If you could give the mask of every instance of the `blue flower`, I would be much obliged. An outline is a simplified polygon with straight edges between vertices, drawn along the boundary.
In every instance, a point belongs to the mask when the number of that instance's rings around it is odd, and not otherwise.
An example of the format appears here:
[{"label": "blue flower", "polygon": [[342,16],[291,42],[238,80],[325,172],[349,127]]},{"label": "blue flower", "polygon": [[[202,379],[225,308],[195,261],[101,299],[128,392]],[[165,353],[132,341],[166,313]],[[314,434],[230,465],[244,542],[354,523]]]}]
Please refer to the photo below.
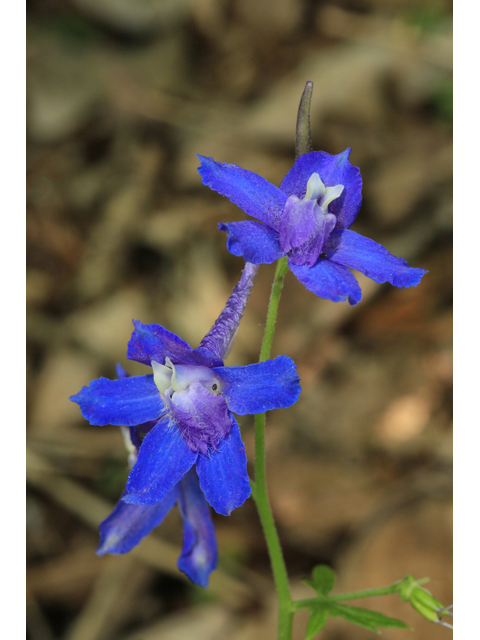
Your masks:
[{"label": "blue flower", "polygon": [[[100,525],[100,542],[96,555],[127,553],[155,528],[161,523],[171,508],[178,503],[184,523],[183,547],[177,565],[193,582],[207,588],[210,573],[217,567],[217,549],[214,527],[210,517],[210,509],[200,488],[197,474],[193,467],[172,490],[160,502],[153,505],[140,505],[125,503],[122,498],[127,494],[125,490],[113,511]],[[120,426],[126,446],[130,468],[136,463],[143,438],[156,425],[155,420],[138,425],[128,427]],[[126,378],[130,376],[121,365],[117,364],[117,378]]]},{"label": "blue flower", "polygon": [[308,153],[299,157],[278,188],[256,174],[234,165],[215,162],[212,158],[198,156],[201,163],[199,170],[203,183],[226,197],[246,213],[260,221],[245,221],[219,224],[219,228],[228,234],[227,247],[230,252],[254,264],[269,264],[288,254],[289,269],[311,291],[320,297],[339,302],[348,300],[353,305],[361,300],[361,289],[350,269],[357,270],[379,283],[389,282],[398,287],[416,286],[427,271],[410,267],[405,260],[394,256],[381,245],[349,229],[360,210],[362,181],[359,169],[348,161],[351,149],[347,149],[336,156],[321,151]]},{"label": "blue flower", "polygon": [[123,502],[138,505],[153,505],[161,502],[195,464],[201,488],[209,504],[220,514],[227,515],[245,501],[251,494],[246,467],[246,456],[238,425],[232,413],[247,415],[290,406],[299,398],[300,386],[294,362],[286,356],[260,363],[239,367],[225,367],[223,360],[232,343],[245,307],[258,267],[247,263],[240,280],[215,324],[196,349],[159,325],[146,325],[134,320],[135,329],[128,345],[127,357],[152,367],[154,374],[120,378],[116,381],[100,377],[70,399],[79,405],[83,416],[95,425],[115,424],[129,427],[155,420],[155,425],[146,435],[139,450],[137,461],[130,473]]}]

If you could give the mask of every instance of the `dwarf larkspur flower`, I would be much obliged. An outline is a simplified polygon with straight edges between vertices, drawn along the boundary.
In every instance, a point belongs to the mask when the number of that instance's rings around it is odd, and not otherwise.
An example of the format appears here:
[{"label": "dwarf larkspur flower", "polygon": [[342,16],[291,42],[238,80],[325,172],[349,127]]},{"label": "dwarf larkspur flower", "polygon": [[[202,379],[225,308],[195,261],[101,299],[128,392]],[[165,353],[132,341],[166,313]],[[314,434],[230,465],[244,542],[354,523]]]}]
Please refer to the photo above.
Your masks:
[{"label": "dwarf larkspur flower", "polygon": [[[210,574],[216,567],[218,555],[214,528],[210,515],[210,509],[200,488],[196,472],[193,467],[172,490],[158,503],[151,505],[139,505],[126,503],[121,499],[127,494],[125,490],[112,512],[100,525],[100,542],[96,555],[127,553],[155,528],[159,526],[171,508],[177,503],[184,522],[183,547],[177,565],[193,582],[203,587],[207,587]],[[143,438],[156,425],[155,420],[139,425],[127,427],[120,426],[123,435],[130,468],[136,463]],[[119,363],[117,364],[117,376],[122,379],[130,376]]]},{"label": "dwarf larkspur flower", "polygon": [[348,300],[353,305],[361,300],[361,289],[350,269],[358,270],[378,283],[389,282],[398,287],[416,286],[427,271],[410,267],[405,260],[394,256],[381,245],[349,229],[360,210],[362,181],[359,169],[349,162],[350,148],[336,156],[321,151],[306,153],[298,158],[278,188],[258,175],[235,165],[215,162],[212,158],[198,156],[201,163],[199,170],[203,183],[226,197],[259,222],[247,221],[219,224],[219,228],[228,233],[227,248],[231,253],[255,264],[269,264],[288,254],[289,269],[311,291],[320,297],[337,302]]},{"label": "dwarf larkspur flower", "polygon": [[130,473],[123,501],[130,504],[151,505],[161,502],[195,464],[202,490],[211,506],[220,514],[227,515],[245,501],[251,493],[246,467],[246,457],[238,426],[232,412],[242,415],[261,413],[271,409],[288,407],[297,401],[300,391],[299,379],[293,361],[285,355],[265,362],[239,367],[225,367],[222,361],[231,345],[244,310],[258,267],[247,263],[240,280],[215,324],[196,349],[159,325],[146,325],[134,320],[135,329],[128,346],[127,358],[153,367],[153,375],[134,376],[113,380],[99,378],[70,399],[79,404],[84,417],[96,425],[116,424],[128,427],[155,420],[156,424],[146,435],[139,450],[138,459]]}]

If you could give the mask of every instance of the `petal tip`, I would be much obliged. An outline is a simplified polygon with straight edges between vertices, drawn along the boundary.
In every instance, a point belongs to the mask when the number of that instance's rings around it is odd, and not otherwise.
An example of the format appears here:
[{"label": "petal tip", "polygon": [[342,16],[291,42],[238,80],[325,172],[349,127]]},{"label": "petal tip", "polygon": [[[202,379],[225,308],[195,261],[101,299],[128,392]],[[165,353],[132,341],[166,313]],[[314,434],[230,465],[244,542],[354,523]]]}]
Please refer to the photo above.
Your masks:
[{"label": "petal tip", "polygon": [[414,287],[418,285],[422,279],[424,275],[428,274],[428,271],[420,268],[411,268],[408,274],[408,281],[406,278],[402,279],[401,283],[396,286],[407,288]]},{"label": "petal tip", "polygon": [[389,277],[384,280],[398,288],[408,288],[415,287],[419,284],[423,277],[429,271],[419,268],[410,267],[405,261],[406,270],[405,269],[398,273],[394,273]]},{"label": "petal tip", "polygon": [[101,543],[98,547],[95,552],[97,556],[101,557],[107,553],[108,553],[108,551],[105,547],[104,543]]},{"label": "petal tip", "polygon": [[143,324],[141,321],[134,319],[132,319],[132,323],[134,327],[134,331],[141,331],[144,325]]},{"label": "petal tip", "polygon": [[348,301],[351,306],[355,306],[356,305],[361,301],[362,297],[362,293],[361,290],[358,294],[350,295],[348,297]]},{"label": "petal tip", "polygon": [[196,156],[200,162],[201,164],[201,166],[197,168],[199,170],[203,164],[209,162],[209,161],[214,162],[213,158],[210,156],[211,157],[204,156],[200,154],[196,154]]},{"label": "petal tip", "polygon": [[348,146],[344,151],[337,155],[337,166],[341,166],[347,162],[351,153],[352,149]]}]

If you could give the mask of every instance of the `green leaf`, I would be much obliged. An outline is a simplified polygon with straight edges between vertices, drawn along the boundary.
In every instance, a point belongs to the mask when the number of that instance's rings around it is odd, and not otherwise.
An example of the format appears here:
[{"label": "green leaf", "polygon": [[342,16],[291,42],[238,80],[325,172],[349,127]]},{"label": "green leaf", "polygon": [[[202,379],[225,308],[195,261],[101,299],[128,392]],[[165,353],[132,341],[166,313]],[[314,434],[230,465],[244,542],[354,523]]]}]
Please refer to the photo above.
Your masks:
[{"label": "green leaf", "polygon": [[323,628],[327,620],[327,612],[324,607],[319,607],[317,608],[312,608],[311,613],[306,632],[306,640],[311,640],[311,638]]},{"label": "green leaf", "polygon": [[362,608],[334,603],[328,603],[326,606],[327,613],[333,617],[341,617],[346,620],[353,623],[368,629],[376,633],[380,633],[379,627],[386,628],[396,628],[411,629],[407,624],[397,619],[389,617],[383,614]]},{"label": "green leaf", "polygon": [[329,594],[333,588],[335,583],[335,573],[331,568],[326,565],[317,565],[312,572],[312,580],[308,579],[304,580],[304,582],[313,588],[317,592],[319,596],[325,596]]}]

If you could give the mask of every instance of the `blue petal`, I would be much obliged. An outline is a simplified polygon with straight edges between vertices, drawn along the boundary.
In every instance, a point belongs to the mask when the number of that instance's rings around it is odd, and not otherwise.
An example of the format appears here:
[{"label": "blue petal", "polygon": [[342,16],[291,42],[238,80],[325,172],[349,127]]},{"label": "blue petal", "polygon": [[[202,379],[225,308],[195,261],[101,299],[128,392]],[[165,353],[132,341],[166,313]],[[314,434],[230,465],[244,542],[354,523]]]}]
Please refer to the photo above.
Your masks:
[{"label": "blue petal", "polygon": [[359,271],[376,282],[381,283],[388,282],[397,287],[409,287],[418,285],[426,270],[410,267],[404,259],[392,255],[386,248],[370,239],[350,230],[334,230],[324,248],[324,252],[331,261]]},{"label": "blue petal", "polygon": [[128,552],[134,547],[157,526],[161,523],[166,515],[179,497],[177,484],[164,498],[161,502],[153,505],[144,505],[128,504],[120,499],[113,511],[100,525],[100,543],[96,553],[101,556],[106,553],[115,554],[122,554]]},{"label": "blue petal", "polygon": [[337,155],[332,155],[322,151],[316,151],[300,156],[283,180],[280,188],[287,196],[295,195],[301,199],[305,196],[307,183],[313,173],[318,173],[325,186],[335,186],[339,184],[344,185],[344,189],[340,197],[331,202],[328,207],[328,211],[337,217],[337,228],[349,228],[354,221],[360,209],[362,200],[362,180],[359,168],[352,165],[348,159],[351,150],[348,148],[343,152]]},{"label": "blue petal", "polygon": [[198,170],[205,185],[225,196],[247,214],[276,229],[287,198],[282,191],[259,175],[232,164],[219,163],[210,158],[198,155],[201,165]]},{"label": "blue petal", "polygon": [[[149,432],[158,421],[158,415],[157,418],[141,424],[129,427],[130,429],[130,438],[133,445],[138,449],[140,448],[144,435]],[[130,377],[130,375],[123,367],[120,363],[116,363],[116,369],[117,377],[120,378]]]},{"label": "blue petal", "polygon": [[228,234],[227,245],[227,250],[234,255],[242,257],[248,262],[255,264],[271,264],[286,254],[280,249],[278,233],[266,225],[252,221],[241,221],[230,223],[219,223],[218,228],[224,231]]},{"label": "blue petal", "polygon": [[210,514],[210,508],[200,487],[196,471],[192,468],[184,477],[182,481],[178,486],[179,490],[179,506],[184,522],[184,533],[182,553],[178,561],[178,567],[195,583],[207,588],[210,573],[217,567],[217,546],[215,536],[215,531]]},{"label": "blue petal", "polygon": [[91,382],[89,386],[83,388],[78,394],[71,396],[70,400],[79,404],[82,414],[91,424],[102,426],[107,424],[132,426],[152,420],[158,419],[165,409],[160,397],[152,375],[143,375],[111,380],[102,377]]},{"label": "blue petal", "polygon": [[134,330],[128,345],[127,356],[130,360],[138,361],[151,367],[151,360],[164,364],[165,358],[169,357],[174,364],[193,364],[211,366],[221,364],[221,361],[205,349],[198,349],[194,350],[183,340],[160,325],[144,325],[139,321],[133,320]]},{"label": "blue petal", "polygon": [[212,369],[222,383],[221,393],[226,400],[230,410],[240,415],[262,413],[267,410],[289,407],[297,401],[301,390],[295,364],[291,358],[284,355],[268,361],[240,367],[226,367]]},{"label": "blue petal", "polygon": [[123,498],[124,502],[141,505],[154,504],[163,499],[183,477],[196,461],[198,454],[191,451],[175,425],[170,427],[168,419],[163,419],[146,435],[140,448],[137,461],[130,473],[127,483],[127,494]]},{"label": "blue petal", "polygon": [[230,433],[217,452],[213,452],[210,457],[199,456],[197,463],[197,471],[202,489],[208,502],[217,512],[223,515],[230,515],[231,511],[243,504],[246,499],[250,496],[251,492],[247,470],[247,462],[245,450],[240,434],[240,430],[233,416],[231,416],[232,426]]},{"label": "blue petal", "polygon": [[308,267],[307,265],[299,266],[289,263],[290,268],[299,281],[309,290],[319,297],[329,299],[335,302],[343,302],[348,299],[351,305],[357,304],[361,299],[361,290],[356,279],[349,269],[343,266],[320,257],[318,262],[312,267]]}]

